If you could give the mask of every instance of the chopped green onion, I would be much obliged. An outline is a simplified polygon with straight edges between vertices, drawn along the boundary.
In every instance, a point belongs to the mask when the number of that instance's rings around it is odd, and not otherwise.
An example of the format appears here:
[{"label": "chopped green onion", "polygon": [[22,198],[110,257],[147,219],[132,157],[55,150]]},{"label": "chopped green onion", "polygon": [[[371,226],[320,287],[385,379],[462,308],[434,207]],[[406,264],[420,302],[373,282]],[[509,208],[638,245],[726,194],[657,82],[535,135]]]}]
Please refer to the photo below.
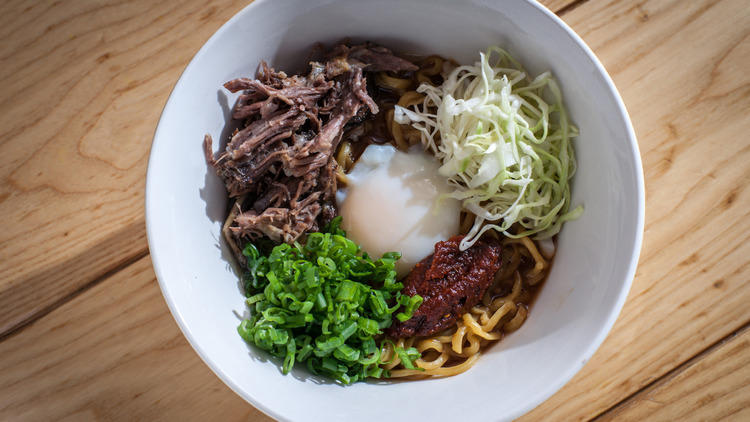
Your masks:
[{"label": "chopped green onion", "polygon": [[395,353],[399,358],[404,368],[409,369],[423,370],[424,369],[415,366],[413,362],[421,356],[417,349],[413,347],[406,349],[399,347],[395,347]]},{"label": "chopped green onion", "polygon": [[422,297],[418,295],[411,296],[411,297],[404,295],[400,297],[399,302],[404,308],[404,310],[396,315],[397,319],[401,322],[407,321],[412,317],[414,310],[420,306],[423,301]]},{"label": "chopped green onion", "polygon": [[[388,253],[373,261],[340,229],[341,219],[337,216],[323,232],[308,234],[306,243],[292,245],[282,244],[270,249],[260,244],[249,244],[243,249],[248,271],[244,279],[248,305],[251,311],[250,318],[242,321],[238,327],[238,332],[242,338],[282,360],[282,371],[287,374],[297,362],[304,363],[312,373],[326,375],[346,385],[366,378],[387,376],[388,372],[380,368],[381,351],[374,338],[382,336],[383,330],[391,325],[396,311],[402,309],[395,317],[402,321],[408,319],[422,302],[422,297],[401,295],[403,285],[396,280],[395,263],[401,256],[397,253]],[[419,352],[412,348],[396,351],[406,367],[419,357]]]}]

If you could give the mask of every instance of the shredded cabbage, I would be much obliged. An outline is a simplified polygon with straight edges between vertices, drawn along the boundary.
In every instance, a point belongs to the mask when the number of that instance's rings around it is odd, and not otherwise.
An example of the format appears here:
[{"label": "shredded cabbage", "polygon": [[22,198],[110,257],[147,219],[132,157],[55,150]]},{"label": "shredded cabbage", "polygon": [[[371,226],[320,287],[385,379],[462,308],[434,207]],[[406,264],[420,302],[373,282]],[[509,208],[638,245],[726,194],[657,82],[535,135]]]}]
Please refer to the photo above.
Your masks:
[{"label": "shredded cabbage", "polygon": [[[444,83],[438,87],[423,83],[416,91],[425,95],[424,101],[411,109],[395,106],[394,119],[399,124],[410,124],[421,132],[421,141],[441,162],[440,172],[456,190],[449,195],[462,201],[464,208],[476,216],[473,226],[460,245],[461,251],[469,248],[488,230],[492,229],[514,238],[534,235],[538,239],[548,238],[558,233],[564,222],[578,217],[584,211],[581,205],[570,211],[570,181],[575,172],[576,164],[571,139],[579,134],[577,128],[569,123],[559,87],[549,71],[531,79],[519,63],[500,47],[490,47],[486,53],[480,53],[480,61],[471,66],[459,66],[444,76]],[[516,233],[507,231],[517,222],[522,229]]]}]

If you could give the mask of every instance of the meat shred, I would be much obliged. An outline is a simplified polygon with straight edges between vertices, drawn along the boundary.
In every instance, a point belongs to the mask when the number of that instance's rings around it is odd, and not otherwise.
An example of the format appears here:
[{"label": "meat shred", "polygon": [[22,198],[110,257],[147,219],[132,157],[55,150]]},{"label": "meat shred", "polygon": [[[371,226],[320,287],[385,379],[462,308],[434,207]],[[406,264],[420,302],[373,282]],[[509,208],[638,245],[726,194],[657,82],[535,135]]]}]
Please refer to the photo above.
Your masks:
[{"label": "meat shred", "polygon": [[335,202],[337,164],[333,155],[348,123],[356,124],[355,116],[378,112],[378,107],[368,93],[365,73],[375,71],[413,71],[417,69],[413,64],[392,54],[388,49],[370,44],[350,46],[340,44],[324,56],[325,60],[311,62],[308,76],[286,75],[261,62],[255,79],[237,78],[224,84],[225,88],[234,93],[242,91],[232,111],[233,119],[244,120],[244,126],[232,135],[223,151],[213,156],[211,135],[204,135],[204,151],[208,162],[223,180],[230,197],[237,200],[224,229],[238,257],[243,239],[250,240],[266,237],[276,242],[292,243],[308,232],[316,231],[336,215]]}]

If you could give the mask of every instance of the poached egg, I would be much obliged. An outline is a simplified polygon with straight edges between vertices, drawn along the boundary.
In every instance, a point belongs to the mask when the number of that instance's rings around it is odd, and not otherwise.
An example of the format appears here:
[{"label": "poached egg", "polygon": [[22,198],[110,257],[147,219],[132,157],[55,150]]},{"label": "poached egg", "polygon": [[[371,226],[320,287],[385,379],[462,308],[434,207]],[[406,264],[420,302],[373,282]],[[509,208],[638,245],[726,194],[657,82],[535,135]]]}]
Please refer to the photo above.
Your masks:
[{"label": "poached egg", "polygon": [[460,201],[446,196],[452,191],[446,179],[438,173],[439,163],[434,157],[418,148],[411,149],[408,153],[399,151],[390,145],[369,145],[348,175],[347,188],[338,190],[337,199],[340,214],[343,218],[342,225],[350,239],[357,243],[375,260],[387,252],[399,252],[403,256],[396,263],[397,277],[402,278],[421,260],[433,253],[435,244],[456,235],[459,230]]}]

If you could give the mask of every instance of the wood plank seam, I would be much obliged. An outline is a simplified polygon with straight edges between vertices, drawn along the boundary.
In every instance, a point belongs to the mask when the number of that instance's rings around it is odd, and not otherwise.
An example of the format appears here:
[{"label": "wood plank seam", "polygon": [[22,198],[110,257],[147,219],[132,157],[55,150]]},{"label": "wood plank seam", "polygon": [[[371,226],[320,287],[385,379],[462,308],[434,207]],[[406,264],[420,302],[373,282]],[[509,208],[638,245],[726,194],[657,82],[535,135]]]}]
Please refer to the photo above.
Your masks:
[{"label": "wood plank seam", "polygon": [[598,421],[609,415],[616,416],[619,411],[629,405],[630,402],[641,394],[658,387],[668,382],[708,355],[719,349],[724,345],[749,330],[750,330],[750,320],[744,323],[741,327],[707,347],[689,359],[681,363],[666,373],[647,384],[638,390],[625,397],[607,409],[598,414],[589,421],[594,422]]},{"label": "wood plank seam", "polygon": [[557,16],[562,18],[563,15],[571,11],[588,2],[590,0],[577,0],[567,5],[554,12]]},{"label": "wood plank seam", "polygon": [[[692,372],[695,367],[703,364],[706,358],[712,359],[737,341],[732,335],[739,332],[747,336],[748,331],[737,331],[747,327],[750,315],[743,311],[738,318],[722,318],[720,322],[717,314],[706,308],[715,306],[715,302],[699,298],[692,291],[704,296],[720,298],[724,300],[734,295],[739,296],[745,292],[736,286],[749,278],[741,276],[748,268],[749,263],[734,269],[735,262],[745,262],[746,252],[717,265],[717,257],[723,252],[714,247],[706,248],[709,244],[724,243],[720,240],[726,236],[733,241],[730,249],[740,249],[736,246],[735,241],[743,242],[749,239],[739,237],[736,233],[747,233],[748,226],[735,224],[749,215],[736,212],[737,205],[741,206],[745,198],[741,188],[750,179],[746,169],[744,178],[736,174],[741,167],[732,163],[728,158],[723,160],[716,165],[734,170],[723,172],[719,169],[706,169],[704,165],[698,169],[689,168],[688,161],[704,154],[692,143],[691,138],[702,137],[701,144],[727,139],[723,136],[707,136],[706,131],[700,131],[687,121],[703,114],[715,116],[714,112],[728,109],[740,105],[740,110],[745,102],[738,102],[743,98],[748,98],[750,84],[737,84],[736,74],[728,71],[727,67],[743,67],[742,62],[736,58],[743,55],[742,51],[749,46],[750,34],[746,32],[742,34],[744,38],[732,41],[732,48],[725,50],[722,46],[730,45],[726,42],[711,42],[720,47],[715,54],[710,55],[711,65],[705,67],[711,72],[694,72],[694,74],[710,75],[706,78],[698,78],[705,82],[698,85],[699,91],[680,90],[683,98],[686,93],[691,100],[674,107],[679,113],[666,113],[666,117],[660,114],[658,123],[639,111],[648,95],[642,95],[654,88],[653,82],[643,82],[642,86],[649,86],[649,90],[634,88],[646,77],[639,74],[637,79],[633,76],[635,72],[629,64],[618,68],[618,64],[652,60],[660,64],[647,69],[645,65],[641,65],[635,70],[645,70],[651,73],[657,73],[669,63],[668,57],[658,60],[643,54],[639,54],[639,50],[648,50],[651,45],[660,46],[667,40],[682,38],[687,34],[675,37],[671,34],[680,32],[676,30],[665,31],[647,30],[649,26],[664,26],[665,14],[679,8],[667,1],[639,2],[635,5],[625,2],[615,2],[607,7],[600,7],[599,14],[588,13],[590,8],[596,12],[598,6],[605,2],[590,2],[586,0],[575,0],[569,4],[564,0],[547,0],[542,3],[550,5],[549,9],[557,8],[559,16],[565,14],[566,19],[591,45],[607,66],[619,87],[621,82],[628,106],[632,104],[634,121],[641,144],[647,183],[648,196],[653,199],[664,199],[663,190],[660,186],[670,185],[675,173],[688,173],[685,179],[698,178],[696,186],[687,185],[688,189],[684,192],[680,191],[683,197],[690,197],[691,201],[676,201],[677,206],[668,201],[664,208],[655,207],[648,211],[656,219],[647,218],[646,231],[650,243],[644,243],[644,252],[631,296],[628,300],[631,309],[638,310],[654,306],[657,302],[649,299],[654,297],[662,300],[659,306],[673,307],[675,312],[680,312],[685,310],[694,311],[690,316],[693,320],[681,320],[686,317],[684,311],[681,318],[669,312],[656,312],[657,318],[643,324],[643,329],[651,329],[655,326],[673,325],[686,323],[682,329],[688,332],[687,336],[677,335],[677,339],[693,339],[697,345],[687,348],[690,352],[682,353],[672,350],[674,344],[668,330],[656,330],[666,337],[654,336],[649,341],[655,340],[657,353],[667,352],[667,357],[661,359],[653,357],[653,351],[649,357],[648,343],[635,339],[635,330],[626,331],[627,327],[640,320],[636,317],[627,319],[628,324],[621,324],[613,330],[608,343],[603,344],[598,354],[608,357],[618,356],[607,351],[614,350],[621,355],[630,354],[637,356],[632,360],[614,360],[625,365],[633,365],[618,376],[612,376],[605,370],[603,376],[601,370],[608,367],[594,361],[593,367],[598,373],[593,382],[573,381],[573,389],[578,392],[571,401],[573,406],[561,407],[545,406],[548,417],[538,417],[538,419],[586,419],[605,420],[622,417],[657,391]],[[125,268],[118,272],[114,267],[124,267],[122,257],[115,262],[110,262],[108,266],[98,268],[85,274],[75,273],[66,268],[65,264],[17,278],[18,284],[22,285],[29,281],[54,280],[55,271],[61,271],[61,276],[71,279],[77,277],[78,281],[75,289],[83,289],[81,296],[87,296],[87,291],[101,282],[101,288],[109,289],[112,283],[97,280],[101,278],[100,274],[110,273],[116,275],[128,274]],[[597,25],[604,17],[604,13],[621,11],[619,20],[640,23],[624,25],[629,28],[634,28],[633,33],[642,34],[637,37],[629,38],[627,43],[618,43],[627,32],[614,36],[618,41],[610,48],[601,47],[596,44],[601,32],[606,32],[606,28],[612,17],[607,18],[604,25]],[[27,335],[32,335],[39,327],[56,318],[55,314],[35,316],[42,309],[55,306],[56,302],[48,302],[24,315],[30,327],[21,334],[2,344],[8,345]],[[668,272],[672,281],[678,281],[684,278],[700,280],[700,284],[692,283],[689,294],[679,294],[680,289],[675,282],[669,288],[657,280],[665,277]],[[682,234],[674,233],[676,230],[660,230],[670,219],[661,218],[662,214],[683,217]],[[718,205],[715,210],[706,210],[700,207],[690,209],[690,204],[695,202],[695,197],[701,195],[708,197]],[[693,23],[702,14],[715,12],[716,7],[711,4],[689,14],[686,21],[679,21],[682,26]],[[706,236],[687,238],[686,233],[695,234],[707,222],[715,227],[732,227],[716,234],[706,230]],[[121,255],[127,260],[135,255],[146,254],[145,233],[138,240],[137,250],[128,249],[127,253]],[[160,294],[152,279],[150,288],[154,290],[155,304],[165,315],[171,321]],[[664,261],[674,265],[663,265],[654,263],[667,247],[677,248],[678,252],[666,253],[674,259]],[[715,185],[714,194],[707,194],[705,187],[720,182],[725,182],[732,177],[732,190],[723,189],[723,185]],[[136,222],[132,226],[143,225],[142,207],[127,215]],[[36,300],[34,294],[23,294],[9,297],[15,299],[21,297],[21,306]],[[99,108],[92,125],[105,119],[97,103],[90,102],[92,109]],[[129,170],[142,180],[143,176],[137,167],[119,167],[113,162],[112,167]],[[746,146],[738,152],[733,150],[732,156],[744,157],[750,149]],[[681,114],[692,109],[702,110],[706,113],[696,112],[679,121]],[[97,59],[97,63],[103,63],[110,59],[110,51],[100,55],[101,62]],[[185,65],[178,62],[169,67],[178,73]],[[623,59],[617,55],[617,50],[628,51],[629,59]],[[75,299],[75,290],[64,291],[63,296]],[[667,50],[676,50],[672,48],[659,47],[662,54],[669,57]],[[671,296],[658,293],[659,289],[671,289]],[[105,243],[97,238],[92,247],[99,248]],[[722,325],[700,322],[714,318]],[[730,31],[713,31],[713,35],[722,36]],[[164,87],[174,81],[167,78],[161,81]],[[87,254],[77,253],[74,259],[78,261]],[[601,405],[595,408],[584,402],[597,403],[597,399]],[[562,390],[562,397],[570,397],[569,390]],[[10,195],[0,192],[0,202]],[[554,415],[565,415],[567,410],[569,415],[579,415],[560,418]],[[678,4],[685,9],[692,9],[689,4]],[[151,133],[140,138],[149,142]],[[140,161],[147,157],[147,150],[139,157]],[[123,91],[132,85],[122,82]],[[191,45],[200,44],[200,40],[193,39]],[[6,337],[0,329],[0,342]],[[699,29],[709,26],[704,24],[691,29]],[[705,291],[711,285],[718,290]],[[550,407],[559,412],[554,414],[549,411]],[[611,46],[608,40],[601,46]],[[135,236],[129,236],[128,242],[132,242]],[[570,407],[578,407],[579,410],[570,411]],[[734,289],[730,294],[726,290],[730,287]],[[590,364],[588,374],[594,372]],[[725,270],[716,270],[717,267],[729,268]],[[690,59],[684,61],[686,66],[690,64]],[[691,45],[690,38],[684,44]],[[117,58],[117,50],[111,55]],[[750,28],[745,24],[737,27]],[[736,124],[727,126],[738,128]],[[606,40],[611,34],[602,37]],[[697,189],[698,184],[705,188]],[[89,289],[84,285],[91,283]],[[54,300],[63,300],[61,296]],[[599,358],[599,362],[608,360]],[[648,20],[649,25],[642,25]],[[726,60],[730,65],[723,65]],[[672,298],[677,302],[666,300]],[[532,413],[531,421],[536,414]],[[700,223],[692,222],[700,219]],[[695,306],[698,301],[701,306]],[[99,158],[97,154],[91,156]],[[58,307],[66,303],[59,303]],[[554,402],[554,398],[547,402]]]},{"label": "wood plank seam", "polygon": [[30,326],[34,323],[59,307],[79,296],[98,284],[111,277],[130,266],[141,259],[149,255],[148,248],[133,256],[129,257],[115,267],[96,277],[91,281],[84,284],[77,289],[35,313],[31,317],[24,320],[2,333],[0,333],[0,342],[1,342],[21,332],[25,328]]},{"label": "wood plank seam", "polygon": [[[37,320],[43,317],[53,310],[81,294],[102,281],[130,265],[148,254],[148,249],[145,248],[124,259],[122,263],[108,270],[102,274],[94,277],[89,281],[83,283],[80,287],[34,313],[28,317],[19,321],[15,324],[0,333],[0,342],[11,336],[21,331],[26,327],[32,324]],[[589,1],[587,0],[576,0],[554,11],[556,15],[561,16],[570,11]]]},{"label": "wood plank seam", "polygon": [[[97,279],[122,263],[141,256],[147,251],[141,195],[148,153],[146,142],[150,143],[163,102],[145,108],[152,117],[153,126],[120,119],[119,124],[111,122],[111,114],[132,115],[132,102],[153,101],[154,95],[123,95],[132,90],[147,91],[140,82],[143,78],[152,82],[160,76],[163,87],[173,84],[189,58],[182,54],[184,60],[173,60],[155,70],[133,72],[140,60],[126,60],[121,57],[144,47],[148,55],[167,56],[174,47],[173,41],[184,37],[169,36],[168,31],[179,32],[181,19],[166,19],[177,9],[191,19],[198,19],[202,24],[219,9],[194,4],[191,11],[173,4],[162,13],[142,12],[151,19],[145,23],[133,9],[109,13],[109,17],[89,16],[104,9],[132,4],[128,2],[113,3],[76,13],[61,19],[47,20],[48,25],[37,25],[41,33],[21,46],[44,45],[45,39],[56,46],[55,52],[68,45],[67,53],[50,61],[63,70],[81,64],[81,72],[65,76],[56,87],[56,94],[43,102],[47,105],[57,97],[81,97],[80,101],[70,100],[65,109],[77,109],[91,119],[60,117],[58,132],[70,129],[74,135],[56,138],[46,133],[38,137],[43,142],[41,146],[26,147],[33,157],[41,155],[45,161],[57,153],[56,162],[66,163],[66,159],[86,161],[82,168],[100,166],[111,183],[87,184],[85,175],[77,175],[64,183],[56,184],[57,178],[45,176],[47,165],[22,155],[12,158],[13,172],[8,165],[7,192],[0,191],[0,202],[5,207],[14,202],[27,202],[16,212],[3,222],[13,227],[34,227],[34,233],[44,232],[47,250],[38,252],[39,257],[54,252],[56,257],[40,265],[26,265],[31,242],[37,240],[26,230],[4,230],[0,255],[12,264],[0,270],[0,339],[9,331],[30,322],[76,290]],[[59,203],[62,214],[54,218],[40,217],[43,207],[31,207],[32,200],[46,195]],[[21,89],[26,93],[38,82],[33,73],[24,73],[24,78],[10,78],[16,85],[0,81],[10,91]],[[131,155],[124,159],[105,144],[112,141],[116,125],[116,133],[128,132],[129,138],[118,144]],[[87,217],[94,218],[93,227],[85,229],[86,224],[72,225],[68,231],[58,221],[83,220]],[[89,22],[66,30],[66,36],[48,36],[72,20]],[[95,128],[106,133],[108,141],[84,143]],[[127,45],[127,40],[147,28],[153,28],[137,39],[146,39],[135,47]],[[17,62],[23,64],[50,53],[44,49],[42,56],[24,54]],[[92,88],[107,78],[116,87],[109,90]],[[35,125],[24,125],[15,133],[9,124],[10,131],[17,134],[44,125],[35,120]],[[58,280],[54,289],[34,288],[33,284],[46,284],[48,280]],[[204,40],[195,36],[191,45],[198,46]],[[175,75],[173,79],[161,77],[165,71]],[[218,27],[226,16],[210,24]],[[89,174],[87,179],[98,179],[99,174]],[[119,29],[109,31],[113,21]],[[130,130],[137,125],[148,130]],[[3,50],[3,57],[13,56]],[[161,25],[152,25],[161,18]],[[62,106],[56,101],[53,109]],[[63,259],[57,251],[68,256]],[[21,123],[28,119],[15,119]]]}]

